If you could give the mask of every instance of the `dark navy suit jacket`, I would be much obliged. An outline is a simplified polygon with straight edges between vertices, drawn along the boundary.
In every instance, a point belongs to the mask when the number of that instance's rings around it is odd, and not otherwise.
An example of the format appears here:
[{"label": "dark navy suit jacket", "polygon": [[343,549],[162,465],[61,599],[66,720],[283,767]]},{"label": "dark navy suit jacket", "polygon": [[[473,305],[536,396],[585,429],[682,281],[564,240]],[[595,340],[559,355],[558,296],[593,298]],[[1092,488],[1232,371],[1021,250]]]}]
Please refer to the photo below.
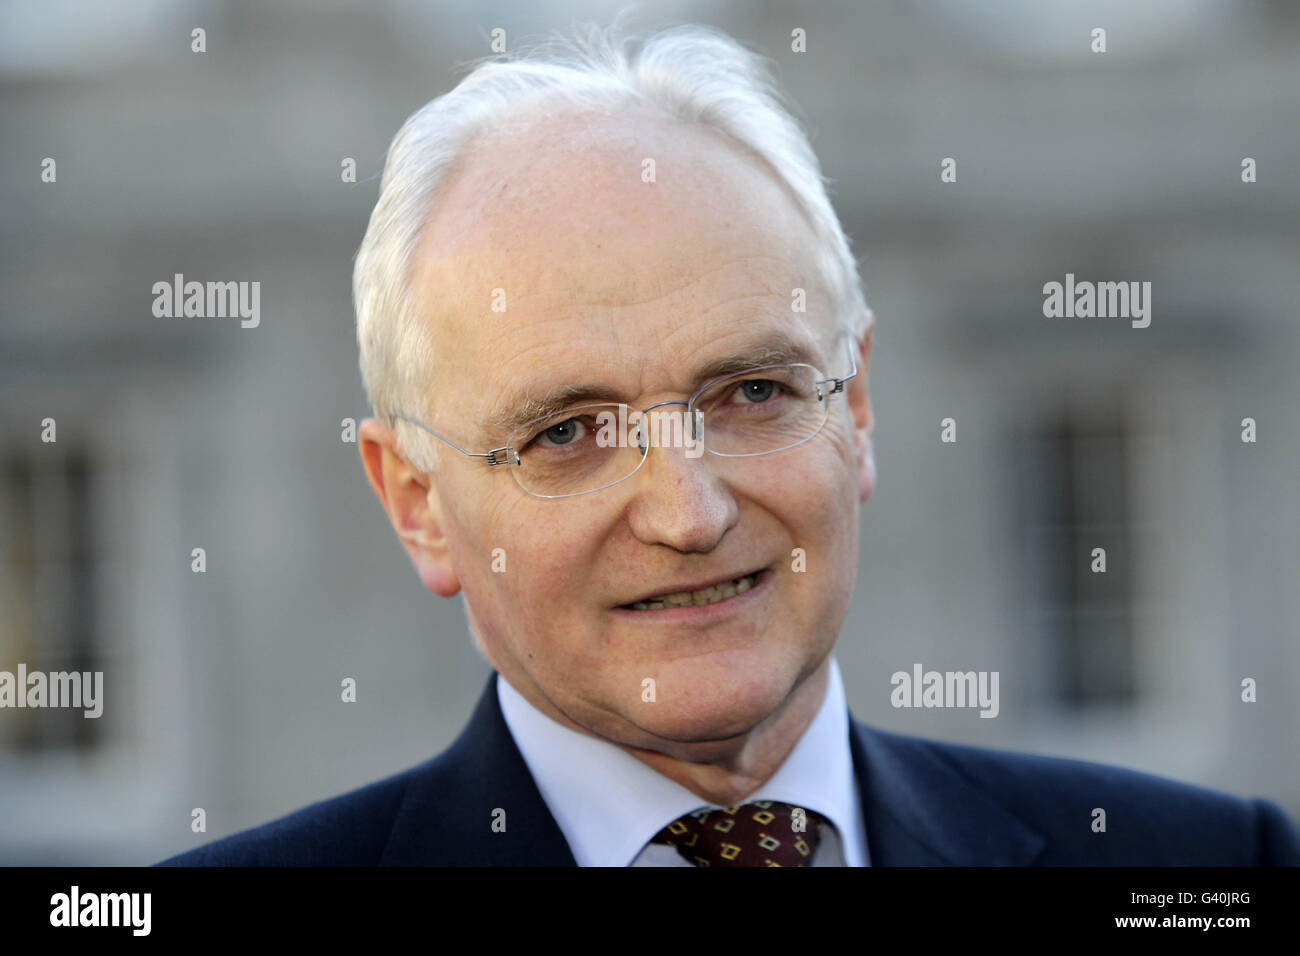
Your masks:
[{"label": "dark navy suit jacket", "polygon": [[[851,749],[862,799],[870,863],[874,866],[981,865],[1187,865],[1220,866],[1300,865],[1300,835],[1281,810],[1266,799],[1249,800],[1138,772],[1089,763],[950,744],[876,730],[850,718]],[[161,865],[222,866],[407,865],[572,866],[576,863],[510,734],[499,707],[494,672],[465,730],[443,754],[404,772],[165,860]],[[1106,832],[1092,832],[1093,809],[1106,811]],[[505,810],[506,832],[494,832],[492,822],[497,808]]]}]

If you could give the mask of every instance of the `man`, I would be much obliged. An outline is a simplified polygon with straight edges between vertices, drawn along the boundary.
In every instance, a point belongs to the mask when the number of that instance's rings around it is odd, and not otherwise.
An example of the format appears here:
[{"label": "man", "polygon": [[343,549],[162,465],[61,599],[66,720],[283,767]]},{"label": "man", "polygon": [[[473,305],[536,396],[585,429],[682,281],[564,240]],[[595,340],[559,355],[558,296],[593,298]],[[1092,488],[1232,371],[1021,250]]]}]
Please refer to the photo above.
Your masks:
[{"label": "man", "polygon": [[377,416],[361,427],[361,453],[368,478],[426,587],[445,598],[463,592],[474,639],[495,670],[464,733],[443,755],[398,775],[171,859],[182,864],[715,865],[1300,864],[1300,838],[1277,807],[1114,768],[957,746],[880,732],[852,720],[832,651],[850,600],[857,565],[859,509],[875,485],[868,377],[872,323],[848,244],[827,198],[816,158],[753,55],[714,30],[677,27],[649,39],[636,55],[601,30],[514,60],[487,63],[409,119],[390,148],[378,203],[356,262],[355,286],[362,371]]}]

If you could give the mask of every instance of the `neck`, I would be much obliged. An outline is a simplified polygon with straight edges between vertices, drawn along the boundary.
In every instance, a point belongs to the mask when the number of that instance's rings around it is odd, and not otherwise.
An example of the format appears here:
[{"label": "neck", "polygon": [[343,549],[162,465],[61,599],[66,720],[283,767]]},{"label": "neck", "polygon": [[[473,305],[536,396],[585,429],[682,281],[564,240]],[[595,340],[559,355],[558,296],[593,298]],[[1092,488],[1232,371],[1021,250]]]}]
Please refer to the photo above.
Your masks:
[{"label": "neck", "polygon": [[494,661],[493,665],[506,680],[539,711],[568,728],[615,744],[662,775],[681,785],[707,802],[723,806],[738,805],[770,779],[785,761],[820,709],[827,690],[830,670],[830,657],[828,653],[813,672],[804,677],[778,709],[743,735],[706,744],[694,743],[687,748],[666,742],[665,749],[651,749],[634,746],[596,732],[574,720],[555,706],[525,674],[516,668],[506,669]]}]

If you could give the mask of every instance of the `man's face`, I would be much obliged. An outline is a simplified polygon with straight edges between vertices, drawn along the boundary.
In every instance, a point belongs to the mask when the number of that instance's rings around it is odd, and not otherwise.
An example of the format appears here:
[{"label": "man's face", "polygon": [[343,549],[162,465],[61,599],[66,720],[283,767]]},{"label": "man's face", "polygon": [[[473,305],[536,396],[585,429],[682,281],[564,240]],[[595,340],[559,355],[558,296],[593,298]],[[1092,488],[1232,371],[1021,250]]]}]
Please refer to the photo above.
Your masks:
[{"label": "man's face", "polygon": [[[676,755],[692,753],[691,745],[742,735],[778,712],[827,658],[846,612],[856,568],[858,504],[871,492],[866,350],[860,350],[859,376],[831,400],[829,420],[818,437],[794,449],[758,458],[691,457],[683,447],[655,447],[632,478],[593,494],[548,500],[527,495],[508,473],[443,447],[429,486],[427,534],[445,541],[434,561],[465,591],[475,632],[494,666],[533,703],[609,740]],[[631,112],[616,118],[570,113],[482,138],[450,184],[418,248],[411,289],[436,342],[428,424],[472,452],[498,447],[509,437],[486,423],[536,396],[567,385],[601,385],[610,400],[639,408],[688,397],[702,384],[701,366],[786,339],[806,347],[810,362],[829,377],[847,375],[851,361],[814,262],[814,236],[785,190],[765,167],[714,132]],[[642,598],[758,573],[749,592],[707,607],[635,610],[626,606]],[[807,290],[807,311],[792,311],[794,288]],[[653,703],[642,698],[647,677],[656,683]],[[492,310],[497,289],[504,291],[506,311]],[[643,181],[648,159],[654,160],[654,182]]]}]

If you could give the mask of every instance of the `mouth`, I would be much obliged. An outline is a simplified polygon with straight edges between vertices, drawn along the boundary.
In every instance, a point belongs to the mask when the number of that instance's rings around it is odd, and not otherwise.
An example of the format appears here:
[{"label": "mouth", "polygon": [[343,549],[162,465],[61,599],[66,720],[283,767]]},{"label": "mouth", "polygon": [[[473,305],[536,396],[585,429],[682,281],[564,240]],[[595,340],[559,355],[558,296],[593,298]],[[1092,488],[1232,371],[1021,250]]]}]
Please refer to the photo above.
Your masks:
[{"label": "mouth", "polygon": [[641,611],[652,611],[688,607],[702,607],[720,603],[748,592],[759,584],[765,570],[759,570],[737,578],[717,583],[701,588],[662,593],[646,597],[631,603],[619,606],[622,610]]}]

